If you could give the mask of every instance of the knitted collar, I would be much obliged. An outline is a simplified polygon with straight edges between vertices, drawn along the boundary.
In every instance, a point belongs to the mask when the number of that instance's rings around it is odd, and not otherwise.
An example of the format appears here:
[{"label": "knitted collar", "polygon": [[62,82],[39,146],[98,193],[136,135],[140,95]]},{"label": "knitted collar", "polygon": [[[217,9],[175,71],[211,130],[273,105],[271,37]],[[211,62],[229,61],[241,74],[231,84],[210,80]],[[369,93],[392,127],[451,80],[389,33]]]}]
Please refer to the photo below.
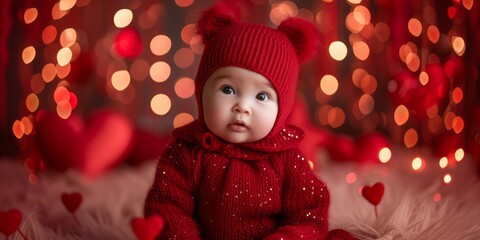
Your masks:
[{"label": "knitted collar", "polygon": [[303,131],[297,127],[291,126],[287,126],[278,133],[274,135],[270,135],[258,141],[248,143],[234,144],[227,142],[210,132],[203,122],[196,120],[195,121],[173,131],[173,135],[178,139],[186,141],[202,147],[206,152],[215,152],[226,157],[247,160],[258,160],[267,157],[273,153],[295,148],[299,145],[303,138]]}]

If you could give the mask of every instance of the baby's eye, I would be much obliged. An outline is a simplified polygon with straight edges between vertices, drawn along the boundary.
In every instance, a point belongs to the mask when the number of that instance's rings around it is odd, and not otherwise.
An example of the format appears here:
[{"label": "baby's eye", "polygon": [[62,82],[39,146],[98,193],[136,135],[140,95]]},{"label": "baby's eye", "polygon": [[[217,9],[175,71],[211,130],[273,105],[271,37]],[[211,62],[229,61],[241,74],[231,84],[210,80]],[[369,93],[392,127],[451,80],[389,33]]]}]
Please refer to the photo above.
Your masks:
[{"label": "baby's eye", "polygon": [[267,94],[265,93],[260,93],[256,95],[256,99],[260,101],[267,101],[269,98]]},{"label": "baby's eye", "polygon": [[221,89],[221,91],[225,94],[230,95],[235,93],[234,89],[230,86],[223,86]]}]

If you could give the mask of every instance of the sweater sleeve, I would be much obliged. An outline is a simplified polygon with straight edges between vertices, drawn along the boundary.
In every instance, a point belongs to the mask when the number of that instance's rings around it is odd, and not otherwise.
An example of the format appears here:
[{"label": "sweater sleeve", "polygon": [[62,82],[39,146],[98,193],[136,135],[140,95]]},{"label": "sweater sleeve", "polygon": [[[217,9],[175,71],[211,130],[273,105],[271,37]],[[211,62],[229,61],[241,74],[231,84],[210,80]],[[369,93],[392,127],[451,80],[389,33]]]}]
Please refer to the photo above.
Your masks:
[{"label": "sweater sleeve", "polygon": [[330,233],[328,231],[328,213],[330,201],[330,195],[325,184],[314,175],[309,166],[308,162],[298,150],[292,152],[285,161],[285,168],[282,198],[282,219],[281,226],[273,233],[264,238],[265,240],[282,239],[286,240],[291,239],[355,239],[349,233],[342,230],[336,230]]},{"label": "sweater sleeve", "polygon": [[158,214],[165,220],[165,228],[158,239],[200,239],[199,234],[199,229],[193,217],[194,209],[194,205],[193,191],[194,185],[192,169],[192,161],[185,145],[179,141],[174,141],[164,152],[158,162],[155,178],[154,182],[146,198],[144,211],[146,217],[153,214]]}]

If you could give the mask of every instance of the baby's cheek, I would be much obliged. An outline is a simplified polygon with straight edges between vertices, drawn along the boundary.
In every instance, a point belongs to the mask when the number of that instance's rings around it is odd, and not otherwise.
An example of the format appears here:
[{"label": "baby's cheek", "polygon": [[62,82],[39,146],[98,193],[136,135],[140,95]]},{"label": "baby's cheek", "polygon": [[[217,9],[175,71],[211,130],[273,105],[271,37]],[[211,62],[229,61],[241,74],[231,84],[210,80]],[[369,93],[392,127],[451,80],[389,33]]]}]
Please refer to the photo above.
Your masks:
[{"label": "baby's cheek", "polygon": [[264,118],[256,120],[256,122],[255,124],[257,125],[256,132],[257,138],[261,139],[262,138],[268,135],[268,134],[271,130],[273,127],[275,120],[275,118],[272,119],[271,117],[264,117]]}]

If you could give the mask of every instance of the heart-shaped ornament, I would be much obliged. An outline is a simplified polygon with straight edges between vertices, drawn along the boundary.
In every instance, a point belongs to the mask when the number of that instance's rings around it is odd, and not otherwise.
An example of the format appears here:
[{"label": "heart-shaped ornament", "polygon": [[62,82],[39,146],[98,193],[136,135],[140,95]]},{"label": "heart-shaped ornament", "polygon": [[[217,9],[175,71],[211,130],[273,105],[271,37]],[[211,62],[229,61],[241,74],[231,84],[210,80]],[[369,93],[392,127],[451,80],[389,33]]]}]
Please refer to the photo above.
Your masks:
[{"label": "heart-shaped ornament", "polygon": [[150,217],[144,218],[139,217],[132,219],[131,226],[133,231],[139,240],[152,240],[154,239],[160,234],[164,227],[164,222],[162,218],[160,216],[156,215],[151,215]]},{"label": "heart-shaped ornament", "polygon": [[378,182],[379,183],[376,183],[372,186],[364,186],[362,189],[362,196],[372,204],[375,206],[377,206],[380,202],[384,194],[384,186],[382,183]]},{"label": "heart-shaped ornament", "polygon": [[62,170],[70,168],[74,168],[78,170],[88,177],[95,177],[105,172],[109,169],[117,165],[124,160],[130,149],[133,133],[133,127],[128,118],[121,114],[112,110],[105,109],[94,113],[84,122],[79,116],[73,114],[67,119],[63,119],[54,113],[46,113],[39,121],[37,129],[37,139],[38,145],[47,166]]},{"label": "heart-shaped ornament", "polygon": [[12,234],[19,228],[22,218],[22,214],[19,210],[15,209],[12,209],[6,212],[0,211],[0,232],[6,236],[8,239],[8,236]]},{"label": "heart-shaped ornament", "polygon": [[62,202],[69,212],[73,213],[78,209],[82,202],[82,195],[79,193],[75,192],[73,193],[63,193],[61,196],[61,198]]}]

